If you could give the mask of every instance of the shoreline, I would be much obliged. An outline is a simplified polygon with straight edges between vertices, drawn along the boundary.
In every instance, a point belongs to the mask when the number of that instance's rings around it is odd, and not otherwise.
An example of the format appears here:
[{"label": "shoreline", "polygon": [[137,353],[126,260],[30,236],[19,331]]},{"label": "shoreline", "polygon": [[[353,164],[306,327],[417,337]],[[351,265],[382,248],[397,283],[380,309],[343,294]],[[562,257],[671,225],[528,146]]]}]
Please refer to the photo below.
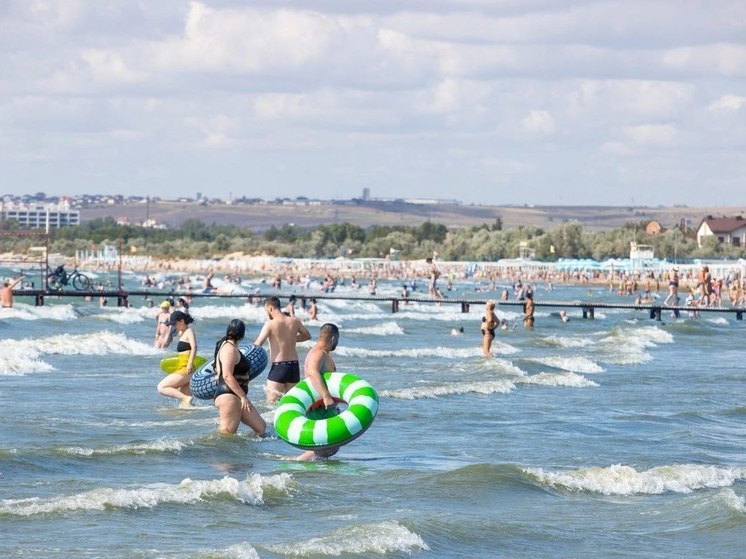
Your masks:
[{"label": "shoreline", "polygon": [[[289,284],[304,283],[304,278],[323,278],[330,276],[336,279],[369,281],[373,279],[405,282],[411,280],[428,281],[429,267],[425,260],[353,259],[314,259],[265,256],[249,256],[242,253],[231,253],[219,259],[166,259],[148,256],[125,256],[113,259],[90,258],[83,260],[56,254],[49,257],[50,267],[62,262],[69,270],[76,267],[83,271],[87,269],[98,272],[115,273],[119,270],[155,276],[163,274],[193,276],[200,280],[210,272],[228,279],[239,276],[269,281],[278,280]],[[636,282],[638,292],[643,286],[652,292],[668,291],[666,277],[673,264],[666,262],[652,262],[638,269],[630,269],[626,266],[599,268],[600,263],[583,260],[583,265],[572,267],[572,263],[511,259],[492,262],[435,261],[440,271],[440,284],[450,281],[472,281],[476,284],[506,282],[551,283],[569,285],[611,285],[611,290],[622,289],[625,282]],[[716,261],[709,264],[714,278],[746,279],[746,260],[733,261]],[[28,270],[30,275],[44,269],[43,261],[23,255],[7,253],[0,255],[0,263],[3,267]],[[679,291],[695,287],[700,263],[675,265],[679,270],[680,280]]]}]

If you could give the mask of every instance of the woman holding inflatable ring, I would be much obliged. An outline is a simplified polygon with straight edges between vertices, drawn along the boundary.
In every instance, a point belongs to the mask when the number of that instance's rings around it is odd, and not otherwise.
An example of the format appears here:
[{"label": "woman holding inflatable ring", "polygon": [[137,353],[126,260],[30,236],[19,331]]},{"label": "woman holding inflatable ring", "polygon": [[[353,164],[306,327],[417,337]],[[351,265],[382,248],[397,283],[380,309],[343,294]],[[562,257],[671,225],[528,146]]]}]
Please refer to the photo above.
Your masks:
[{"label": "woman holding inflatable ring", "polygon": [[240,423],[244,423],[252,429],[256,435],[261,436],[265,433],[266,423],[248,398],[248,387],[251,370],[249,361],[238,348],[238,343],[245,336],[245,325],[242,320],[232,319],[228,325],[225,336],[217,342],[215,352],[215,370],[218,374],[218,385],[214,400],[215,405],[220,414],[219,433],[226,435],[231,435],[236,433]]},{"label": "woman holding inflatable ring", "polygon": [[195,333],[189,326],[194,320],[188,313],[179,310],[172,312],[165,327],[169,328],[173,327],[178,334],[177,352],[183,367],[178,371],[168,375],[159,383],[157,389],[162,395],[179,399],[181,408],[187,408],[191,407],[192,396],[190,386],[191,375],[194,371],[194,360],[197,350],[197,345]]}]

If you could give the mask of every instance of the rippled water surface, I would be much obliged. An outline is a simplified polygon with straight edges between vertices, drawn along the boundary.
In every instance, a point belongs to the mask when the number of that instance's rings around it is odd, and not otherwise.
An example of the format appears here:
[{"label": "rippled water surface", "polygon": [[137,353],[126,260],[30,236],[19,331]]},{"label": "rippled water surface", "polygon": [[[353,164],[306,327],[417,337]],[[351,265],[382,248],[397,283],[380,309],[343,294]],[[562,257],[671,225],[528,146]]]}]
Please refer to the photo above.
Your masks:
[{"label": "rippled water surface", "polygon": [[[259,440],[243,428],[235,438],[216,435],[216,412],[208,401],[188,411],[156,393],[164,351],[152,348],[156,312],[135,297],[132,308],[99,308],[96,302],[49,299],[43,308],[19,301],[0,315],[0,557],[270,558],[283,557],[743,557],[746,528],[746,367],[743,323],[730,314],[653,321],[642,311],[608,309],[587,320],[570,308],[571,322],[561,323],[556,309],[538,307],[536,330],[498,330],[492,360],[481,357],[479,325],[481,305],[463,314],[459,305],[408,304],[394,314],[388,302],[319,300],[320,321],[306,321],[314,339],[323,320],[338,323],[343,335],[335,357],[339,368],[367,379],[380,393],[380,412],[370,429],[327,462],[301,463],[291,460],[300,452],[274,436]],[[264,320],[263,309],[243,301],[198,299],[192,309],[201,353],[208,354],[230,318],[245,319],[252,340]],[[618,300],[602,288],[560,287],[550,294],[540,286],[536,300]],[[250,397],[270,424],[274,411],[263,400],[264,375],[250,387]],[[518,307],[500,307],[498,315],[515,323]],[[474,295],[472,285],[463,282],[449,296]],[[399,284],[382,283],[381,294],[398,293]],[[336,294],[359,295],[342,286]],[[312,344],[301,345],[301,359]],[[241,286],[250,294],[258,285]],[[464,335],[450,335],[463,325]]]}]

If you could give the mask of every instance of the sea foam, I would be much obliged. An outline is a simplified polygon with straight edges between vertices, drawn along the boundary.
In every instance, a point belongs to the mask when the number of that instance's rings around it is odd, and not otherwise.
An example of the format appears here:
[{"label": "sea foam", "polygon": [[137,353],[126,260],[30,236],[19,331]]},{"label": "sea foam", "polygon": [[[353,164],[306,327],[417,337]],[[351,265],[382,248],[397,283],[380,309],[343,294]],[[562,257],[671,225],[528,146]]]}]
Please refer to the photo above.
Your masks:
[{"label": "sea foam", "polygon": [[100,488],[72,495],[46,498],[5,499],[0,501],[0,515],[26,516],[89,511],[102,511],[108,508],[124,508],[128,509],[151,508],[164,504],[186,504],[214,498],[220,495],[227,495],[239,502],[254,505],[262,505],[265,490],[272,489],[288,493],[292,477],[287,473],[268,476],[264,476],[254,473],[243,481],[227,476],[218,480],[196,480],[186,479],[177,485],[165,484],[155,484],[129,489]]},{"label": "sea foam", "polygon": [[544,372],[538,374],[529,376],[516,380],[516,384],[527,384],[547,386],[570,387],[580,388],[593,387],[599,387],[598,383],[592,381],[580,375],[570,372],[554,374]]},{"label": "sea foam", "polygon": [[60,453],[81,456],[92,456],[130,454],[135,454],[137,455],[155,453],[177,453],[184,449],[188,444],[175,439],[158,439],[158,440],[128,444],[116,445],[104,448],[68,447],[59,448]]},{"label": "sea foam", "polygon": [[53,366],[40,359],[44,355],[56,354],[61,355],[88,355],[127,354],[156,355],[163,352],[151,346],[128,338],[122,334],[103,331],[87,334],[67,334],[51,336],[44,338],[23,339],[19,340],[7,339],[3,341],[3,351],[0,355],[0,376],[23,375],[27,373],[47,372],[54,370]]},{"label": "sea foam", "polygon": [[38,320],[42,319],[60,321],[68,321],[77,319],[78,317],[71,304],[36,306],[16,302],[12,308],[3,308],[0,317],[4,318],[20,320]]},{"label": "sea foam", "polygon": [[[350,347],[340,346],[335,350],[337,355],[344,356],[351,356],[377,358],[394,357],[419,358],[424,357],[436,357],[450,359],[463,359],[481,357],[481,349],[477,347],[465,348],[452,348],[439,346],[434,348],[408,348],[393,350],[374,350],[357,347]],[[493,353],[503,354],[505,355],[519,352],[518,349],[507,344],[500,344],[498,345],[493,345]]]},{"label": "sea foam", "polygon": [[581,348],[593,345],[595,341],[591,339],[583,337],[582,338],[576,337],[570,337],[551,335],[542,340],[549,345],[557,346],[565,348]]},{"label": "sea foam", "polygon": [[527,358],[528,361],[536,362],[547,366],[572,372],[585,373],[600,373],[605,372],[603,368],[593,361],[587,358],[580,356],[567,357],[557,356],[550,356],[541,358]]},{"label": "sea foam", "polygon": [[501,379],[502,380],[464,383],[457,383],[445,385],[428,386],[391,390],[384,390],[380,392],[381,396],[395,399],[406,400],[411,400],[427,398],[435,398],[444,396],[473,393],[481,394],[507,393],[515,389],[515,384],[509,380]]},{"label": "sea foam", "polygon": [[373,554],[381,556],[396,553],[405,553],[410,554],[416,551],[428,551],[429,547],[420,536],[395,521],[385,521],[377,523],[348,527],[339,529],[331,534],[297,543],[272,545],[266,549],[283,556],[302,557],[309,556],[333,556],[350,555],[369,556]]},{"label": "sea foam", "polygon": [[564,472],[548,472],[540,468],[526,468],[525,472],[543,484],[553,487],[573,491],[584,491],[610,495],[661,494],[668,492],[683,493],[690,493],[697,489],[725,487],[732,486],[735,482],[746,478],[746,468],[720,468],[713,466],[686,464],[667,466],[660,466],[639,472],[630,466],[617,464],[606,467],[596,467]]},{"label": "sea foam", "polygon": [[391,321],[365,327],[345,329],[345,334],[361,334],[381,336],[394,335],[403,335],[405,332],[403,328],[395,321]]}]

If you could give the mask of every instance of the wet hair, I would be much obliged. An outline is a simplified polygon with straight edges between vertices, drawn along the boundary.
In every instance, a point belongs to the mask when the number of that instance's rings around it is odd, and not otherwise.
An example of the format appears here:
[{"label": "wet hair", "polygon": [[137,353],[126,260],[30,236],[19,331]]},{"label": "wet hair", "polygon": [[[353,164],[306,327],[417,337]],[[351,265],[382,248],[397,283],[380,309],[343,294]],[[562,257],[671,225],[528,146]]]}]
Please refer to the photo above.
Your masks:
[{"label": "wet hair", "polygon": [[226,341],[231,340],[237,342],[244,338],[245,334],[245,323],[239,319],[232,319],[228,324],[225,336],[218,340],[216,344],[214,354],[213,367],[217,367],[217,358],[219,350]]},{"label": "wet hair", "polygon": [[319,333],[319,339],[323,339],[330,340],[334,337],[339,338],[339,330],[336,324],[330,323],[326,323],[321,326]]},{"label": "wet hair", "polygon": [[236,341],[242,340],[245,335],[245,324],[242,320],[238,319],[232,319],[229,323],[226,329],[226,333],[224,339],[226,340],[230,339]]},{"label": "wet hair", "polygon": [[275,309],[280,309],[281,305],[279,298],[275,296],[271,296],[266,299],[264,304],[266,307],[277,308]]},{"label": "wet hair", "polygon": [[178,320],[182,320],[188,325],[195,321],[188,313],[178,310],[171,313],[169,320],[169,324],[174,325]]}]

